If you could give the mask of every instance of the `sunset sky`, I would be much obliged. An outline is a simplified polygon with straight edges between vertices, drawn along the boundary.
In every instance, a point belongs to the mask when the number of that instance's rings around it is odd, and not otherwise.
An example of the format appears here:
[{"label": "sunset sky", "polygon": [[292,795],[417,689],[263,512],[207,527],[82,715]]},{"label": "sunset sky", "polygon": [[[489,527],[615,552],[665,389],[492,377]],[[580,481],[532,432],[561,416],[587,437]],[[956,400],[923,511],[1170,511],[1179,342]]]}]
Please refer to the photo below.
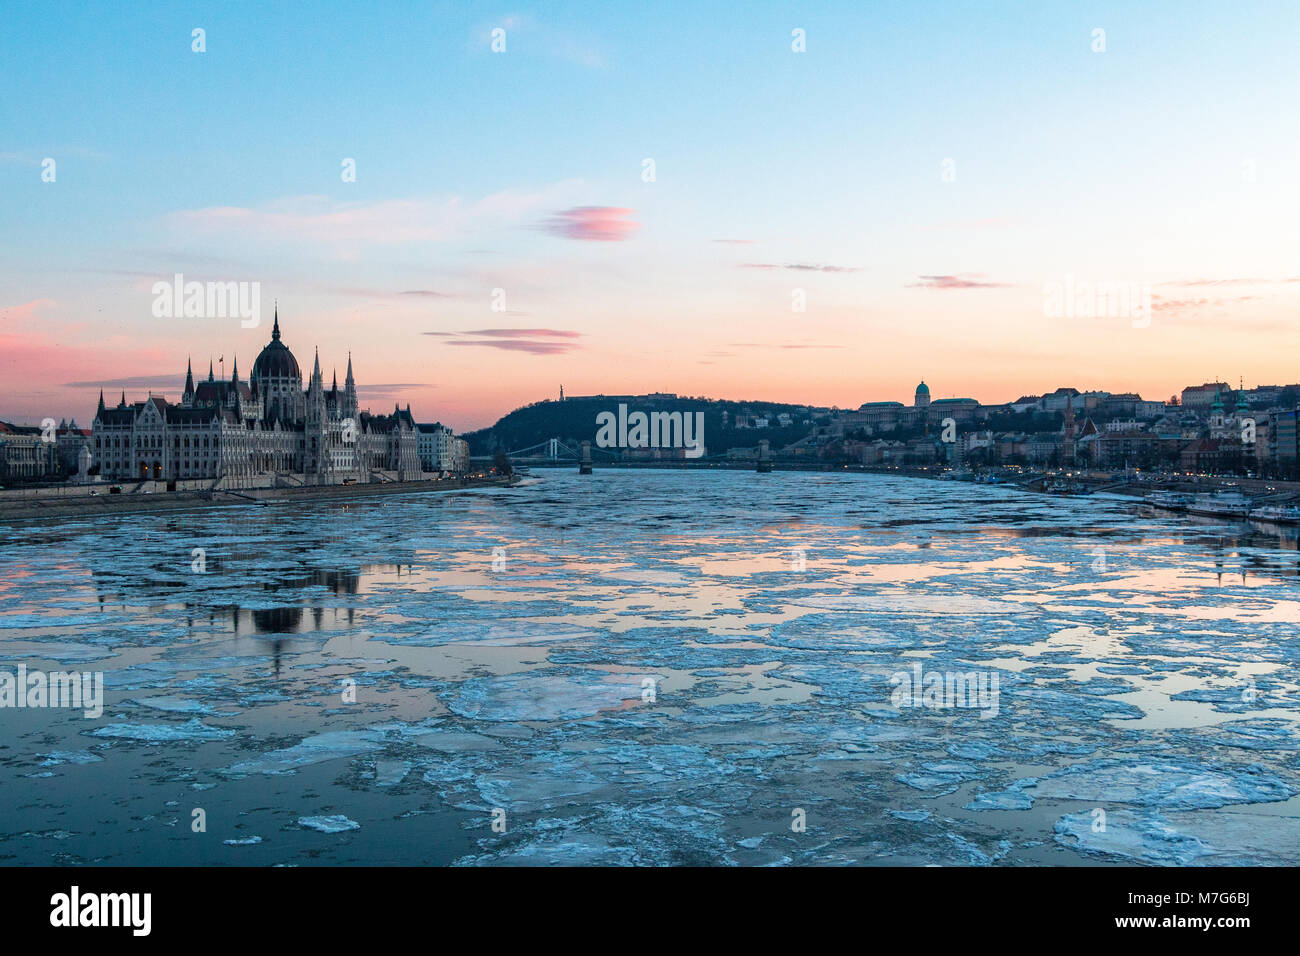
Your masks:
[{"label": "sunset sky", "polygon": [[[1191,383],[1244,377],[1246,386],[1300,382],[1300,5],[1293,2],[715,3],[134,3],[6,4],[0,57],[0,420],[74,417],[88,426],[98,394],[179,398],[188,356],[205,376],[210,356],[247,375],[270,335],[272,302],[278,299],[283,336],[307,374],[317,346],[327,376],[352,356],[363,404],[379,412],[410,403],[417,419],[479,428],[519,405],[556,395],[653,391],[855,407],[866,400],[907,400],[923,377],[936,397],[968,396],[992,403],[1065,385],[1166,397]],[[237,318],[155,318],[152,287],[179,272],[189,281],[260,282],[262,325],[244,329]],[[1147,284],[1153,299],[1151,319],[1048,317],[1044,285],[1063,281]],[[206,53],[192,52],[192,29],[205,30]],[[42,182],[44,159],[55,159],[55,182]],[[493,29],[505,30],[505,52],[493,52]],[[806,53],[792,50],[794,29],[805,31]]]}]

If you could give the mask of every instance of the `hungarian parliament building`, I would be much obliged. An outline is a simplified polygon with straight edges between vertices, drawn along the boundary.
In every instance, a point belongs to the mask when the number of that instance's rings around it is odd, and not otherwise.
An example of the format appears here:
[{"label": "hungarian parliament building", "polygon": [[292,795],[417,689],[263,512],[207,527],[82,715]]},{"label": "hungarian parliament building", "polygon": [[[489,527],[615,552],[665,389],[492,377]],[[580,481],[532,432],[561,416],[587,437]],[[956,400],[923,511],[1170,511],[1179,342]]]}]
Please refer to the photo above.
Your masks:
[{"label": "hungarian parliament building", "polygon": [[101,390],[88,448],[102,478],[136,480],[234,479],[231,484],[265,475],[299,475],[306,484],[364,483],[377,480],[419,480],[422,475],[420,431],[408,407],[384,416],[359,410],[350,354],[343,389],[339,388],[336,374],[330,389],[324,387],[318,353],[307,389],[303,390],[301,369],[293,353],[281,340],[277,309],[270,343],[259,353],[247,382],[240,380],[236,360],[230,380],[214,378],[211,362],[207,378],[196,383],[189,366],[179,405],[156,396],[128,404],[124,393],[117,407],[106,407]]}]

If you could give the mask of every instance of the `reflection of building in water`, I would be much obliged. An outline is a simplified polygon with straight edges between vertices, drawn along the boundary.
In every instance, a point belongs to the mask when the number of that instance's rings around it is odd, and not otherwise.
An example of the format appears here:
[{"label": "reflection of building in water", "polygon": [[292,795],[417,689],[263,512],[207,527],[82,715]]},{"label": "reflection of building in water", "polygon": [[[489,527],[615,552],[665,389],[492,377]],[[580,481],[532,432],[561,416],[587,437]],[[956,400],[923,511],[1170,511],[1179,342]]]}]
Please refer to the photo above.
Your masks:
[{"label": "reflection of building in water", "polygon": [[[299,630],[303,615],[303,609],[300,605],[265,609],[254,609],[249,612],[256,633],[295,633]],[[241,628],[238,618],[239,609],[234,609],[233,622],[236,632]]]},{"label": "reflection of building in water", "polygon": [[[354,596],[361,590],[363,577],[389,573],[402,574],[402,564],[366,565],[360,570],[313,569],[245,590],[249,603],[273,606],[246,607],[239,604],[216,604],[194,599],[187,591],[191,581],[180,574],[173,580],[141,577],[136,570],[91,568],[99,604],[139,605],[141,592],[161,604],[176,599],[184,599],[187,627],[205,619],[214,626],[220,621],[227,622],[233,632],[259,634],[301,634],[324,629],[329,625],[353,626],[355,610],[351,604],[345,607],[326,606],[312,599],[325,592],[335,597]],[[226,564],[218,554],[210,551],[206,557],[207,574],[227,573]],[[277,601],[260,601],[255,597],[264,594],[276,595]],[[305,611],[311,612],[309,621]]]},{"label": "reflection of building in water", "polygon": [[1246,534],[1218,537],[1213,546],[1213,565],[1218,582],[1223,583],[1224,575],[1229,575],[1229,583],[1239,574],[1243,584],[1248,581],[1248,576],[1300,578],[1300,563],[1294,555],[1300,548],[1300,538],[1294,529],[1279,526],[1265,531],[1254,529]]},{"label": "reflection of building in water", "polygon": [[[254,634],[296,634],[322,630],[326,609],[310,601],[310,594],[306,603],[301,602],[270,607],[250,608],[232,607],[228,608],[233,629],[238,633],[251,624]],[[260,591],[275,594],[282,592],[298,592],[310,588],[321,588],[336,596],[354,595],[358,593],[361,579],[361,572],[314,569],[304,575],[261,585]],[[349,605],[345,608],[330,608],[333,621],[338,621],[340,609],[344,612],[346,624],[352,626],[355,609]],[[312,612],[310,624],[304,621],[304,612],[310,608]]]},{"label": "reflection of building in water", "polygon": [[1246,566],[1239,552],[1226,553],[1222,548],[1215,548],[1214,563],[1217,582],[1222,585],[1224,573],[1235,575],[1239,573],[1243,584],[1247,582],[1247,573]]}]

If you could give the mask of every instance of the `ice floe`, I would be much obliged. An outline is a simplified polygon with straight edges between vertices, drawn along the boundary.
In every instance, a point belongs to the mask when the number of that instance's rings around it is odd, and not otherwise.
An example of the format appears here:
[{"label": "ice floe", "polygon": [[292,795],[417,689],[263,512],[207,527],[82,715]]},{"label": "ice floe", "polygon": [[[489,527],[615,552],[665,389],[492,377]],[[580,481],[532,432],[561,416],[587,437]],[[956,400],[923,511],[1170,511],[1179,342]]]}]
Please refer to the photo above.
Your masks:
[{"label": "ice floe", "polygon": [[589,717],[606,710],[617,709],[632,701],[639,703],[647,686],[642,682],[655,679],[649,675],[621,674],[588,671],[565,674],[530,672],[493,678],[475,678],[462,682],[448,705],[451,710],[460,716],[489,721],[545,721]]},{"label": "ice floe", "polygon": [[204,723],[198,718],[194,718],[182,724],[133,724],[129,723],[113,724],[88,732],[91,737],[122,738],[153,743],[188,741],[200,742],[217,740],[231,737],[237,734],[235,730],[211,726]]},{"label": "ice floe", "polygon": [[1279,777],[1255,767],[1220,769],[1155,760],[1147,761],[1103,758],[1075,764],[1042,777],[1018,781],[1013,789],[1028,791],[1033,799],[1062,799],[1091,801],[1100,804],[1125,804],[1177,809],[1209,808],[1286,800],[1298,791]]},{"label": "ice floe", "polygon": [[360,829],[360,824],[342,815],[299,817],[297,823],[303,828],[315,830],[322,833],[333,834]]}]

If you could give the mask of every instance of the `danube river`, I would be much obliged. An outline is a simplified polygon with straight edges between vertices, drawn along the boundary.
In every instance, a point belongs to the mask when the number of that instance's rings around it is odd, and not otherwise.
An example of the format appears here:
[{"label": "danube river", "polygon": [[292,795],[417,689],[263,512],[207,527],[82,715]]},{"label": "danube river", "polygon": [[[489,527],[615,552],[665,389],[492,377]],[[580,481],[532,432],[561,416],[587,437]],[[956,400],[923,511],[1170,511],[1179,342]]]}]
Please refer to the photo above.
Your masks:
[{"label": "danube river", "polygon": [[102,714],[50,706],[0,707],[0,861],[10,864],[871,864],[1300,864],[1300,567],[1293,533],[1144,512],[1137,502],[1116,498],[1060,499],[1003,488],[861,474],[601,471],[589,477],[555,471],[507,489],[0,525],[0,672],[103,674]]}]

